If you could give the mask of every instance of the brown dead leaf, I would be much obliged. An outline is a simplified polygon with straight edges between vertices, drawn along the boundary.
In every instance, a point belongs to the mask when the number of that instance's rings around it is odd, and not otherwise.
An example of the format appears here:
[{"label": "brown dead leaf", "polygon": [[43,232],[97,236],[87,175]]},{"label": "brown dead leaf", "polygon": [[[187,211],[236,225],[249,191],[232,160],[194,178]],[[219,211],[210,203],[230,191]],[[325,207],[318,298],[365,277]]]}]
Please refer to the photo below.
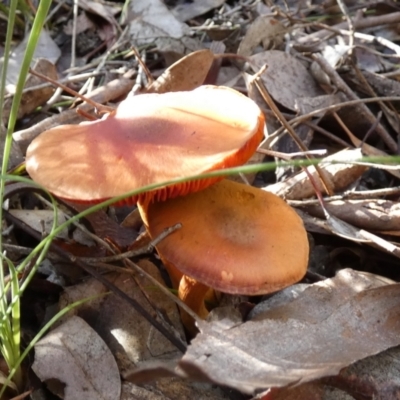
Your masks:
[{"label": "brown dead leaf", "polygon": [[[371,239],[366,239],[361,230],[333,215],[331,215],[324,207],[324,213],[326,224],[332,234],[354,242],[361,243],[371,243]],[[374,234],[373,236],[377,238]]]},{"label": "brown dead leaf", "polygon": [[[83,305],[76,311],[90,320],[91,324],[106,342],[116,359],[122,375],[134,365],[139,365],[160,358],[164,360],[177,359],[181,353],[158,331],[135,311],[132,306],[114,294]],[[136,277],[132,274],[122,273],[111,273],[106,276],[114,285],[138,302],[149,312],[154,315],[154,310],[151,305],[171,324],[176,327],[176,332],[183,337],[179,314],[176,305],[159,290],[152,285],[144,276]],[[76,301],[86,297],[106,293],[106,287],[93,278],[81,284],[68,287],[60,300],[60,307],[62,308]],[[139,260],[138,265],[162,283],[162,278],[156,266],[147,260]]]},{"label": "brown dead leaf", "polygon": [[282,51],[275,50],[271,50],[256,54],[250,57],[250,63],[255,73],[258,72],[264,65],[268,66],[267,70],[261,75],[261,79],[274,100],[291,110],[296,111],[296,102],[299,98],[306,97],[313,97],[325,94],[316,83],[314,79],[304,65],[296,58]]},{"label": "brown dead leaf", "polygon": [[[389,200],[377,199],[370,199],[366,200],[338,200],[326,202],[325,206],[328,212],[345,221],[353,225],[366,230],[385,231],[398,230],[400,226],[400,206],[398,202],[393,202]],[[311,214],[318,217],[323,217],[323,213],[319,205],[296,205]]]},{"label": "brown dead leaf", "polygon": [[195,39],[189,37],[190,31],[188,26],[184,23],[178,20],[161,0],[136,0],[129,3],[129,10],[128,14],[130,17],[128,22],[129,26],[129,32],[132,41],[137,46],[143,45],[151,43],[156,45],[159,51],[173,51],[179,53],[186,53],[188,49],[193,51],[199,49],[199,42]]},{"label": "brown dead leaf", "polygon": [[[89,29],[95,29],[95,23],[88,17],[86,13],[83,13],[79,14],[76,20],[76,27],[74,28],[73,20],[69,20],[68,22],[65,26],[63,30],[65,34],[71,36],[74,34],[78,35],[79,34]],[[76,29],[75,31],[73,30]]]},{"label": "brown dead leaf", "polygon": [[[16,84],[18,80],[24,54],[28,43],[29,35],[26,35],[23,41],[16,46],[10,55],[10,58],[7,70],[7,81],[6,88],[8,93],[15,93]],[[35,50],[32,65],[33,66],[36,61],[41,58],[45,59],[54,64],[55,65],[61,54],[61,52],[59,48],[52,38],[47,30],[43,29],[40,34],[38,44]],[[0,58],[0,69],[2,68],[3,62],[3,58]]]},{"label": "brown dead leaf", "polygon": [[79,0],[79,6],[86,11],[95,15],[99,16],[105,20],[117,30],[119,26],[117,21],[114,16],[121,11],[120,7],[115,5],[116,4],[95,1],[87,0]]},{"label": "brown dead leaf", "polygon": [[344,270],[339,273],[337,277],[312,285],[291,302],[258,315],[256,320],[250,321],[238,326],[223,328],[217,323],[212,324],[202,323],[200,327],[201,332],[192,342],[179,365],[186,375],[195,379],[202,379],[235,388],[246,393],[251,393],[257,390],[311,381],[321,377],[336,375],[341,369],[358,360],[385,350],[400,343],[400,284],[378,286],[375,280],[369,280],[367,275],[350,270]]},{"label": "brown dead leaf", "polygon": [[172,12],[178,20],[184,22],[206,13],[216,8],[220,7],[224,4],[226,0],[192,0],[189,2],[185,1],[178,4],[171,10]]},{"label": "brown dead leaf", "polygon": [[120,400],[228,400],[233,399],[228,394],[224,394],[223,390],[210,384],[200,384],[196,382],[192,382],[182,379],[170,378],[168,379],[158,379],[152,386],[148,385],[144,387],[134,385],[129,382],[124,382],[122,388],[122,392]]},{"label": "brown dead leaf", "polygon": [[369,357],[353,364],[349,367],[342,370],[338,376],[323,379],[291,388],[284,388],[274,389],[270,391],[263,396],[256,399],[265,400],[351,400],[357,399],[370,400],[398,400],[400,392],[400,367],[400,348],[396,347],[374,356]]},{"label": "brown dead leaf", "polygon": [[283,43],[283,36],[286,31],[285,26],[278,20],[270,16],[262,15],[255,19],[249,27],[239,46],[237,53],[242,56],[246,57],[251,55],[255,47],[262,43],[265,50],[266,49],[270,48],[273,43],[275,48],[279,46]]},{"label": "brown dead leaf", "polygon": [[396,347],[388,350],[375,356],[369,357],[356,363],[345,369],[337,376],[324,380],[328,384],[340,388],[351,394],[356,398],[360,398],[360,394],[364,399],[389,400],[395,400],[399,399],[400,393],[400,348]]},{"label": "brown dead leaf", "polygon": [[[363,153],[367,156],[375,156],[380,157],[389,156],[387,153],[373,146],[363,142],[354,135],[352,134],[350,130],[346,130],[346,133],[353,144],[353,145],[362,149]],[[400,179],[400,171],[399,171],[392,169],[387,169],[387,172],[396,177]]]},{"label": "brown dead leaf", "polygon": [[204,49],[189,54],[176,62],[172,65],[154,82],[150,85],[146,91],[148,93],[161,93],[192,90],[203,84],[213,62],[214,56],[211,51]]},{"label": "brown dead leaf", "polygon": [[35,345],[35,359],[32,368],[41,380],[61,381],[66,385],[63,391],[63,399],[68,400],[84,399],[89,400],[114,400],[119,399],[121,391],[120,375],[115,361],[110,351],[97,333],[85,322],[81,318],[74,316],[48,334]]},{"label": "brown dead leaf", "polygon": [[267,394],[257,396],[257,400],[353,400],[355,398],[340,390],[326,385],[319,381],[312,382],[293,387],[268,390]]},{"label": "brown dead leaf", "polygon": [[[342,190],[354,182],[367,170],[367,166],[345,163],[347,161],[356,161],[362,159],[362,153],[360,149],[346,149],[325,158],[324,160],[329,161],[329,160],[342,161],[343,159],[343,164],[336,163],[331,165],[321,164],[320,167],[324,174],[325,178],[329,180],[335,191]],[[315,190],[307,174],[303,171],[290,178],[278,183],[264,187],[263,190],[269,191],[279,196],[292,200],[308,198],[315,195]],[[315,182],[319,183],[320,181],[314,167],[308,167],[308,171],[314,178]],[[319,184],[320,191],[324,193],[323,187]]]},{"label": "brown dead leaf", "polygon": [[[22,96],[20,105],[18,109],[18,118],[21,118],[35,110],[38,107],[44,104],[54,93],[54,89],[52,86],[24,92]],[[33,70],[54,80],[58,79],[55,65],[46,59],[39,58],[33,67]],[[37,86],[43,84],[43,80],[33,75],[29,75],[24,88],[27,88]],[[13,98],[9,98],[5,100],[3,107],[3,116],[5,122],[8,119]]]},{"label": "brown dead leaf", "polygon": [[[120,249],[124,249],[133,244],[137,237],[137,232],[133,229],[131,229],[121,226],[114,220],[103,210],[99,210],[88,215],[85,218],[90,224],[95,234],[102,239],[106,239],[117,245]],[[76,210],[76,212],[81,212],[91,206],[65,202],[72,208]]]},{"label": "brown dead leaf", "polygon": [[[357,243],[364,243],[400,258],[400,246],[399,246],[372,233],[363,229],[358,228],[330,214],[326,210],[324,219],[317,218],[306,213],[299,209],[296,210],[302,219],[307,231],[310,232],[326,234],[333,234],[339,236]],[[392,234],[397,231],[390,231],[387,233]]]},{"label": "brown dead leaf", "polygon": [[[54,218],[54,212],[51,210],[31,210],[15,209],[11,209],[9,212],[15,217],[22,221],[29,226],[35,230],[47,236],[50,232],[53,224]],[[68,237],[68,231],[69,230],[65,229],[57,235],[57,238],[66,240]],[[59,212],[58,215],[58,221],[57,226],[67,221],[64,214]]]},{"label": "brown dead leaf", "polygon": [[[310,97],[303,97],[296,99],[295,106],[300,115],[308,114],[308,113],[324,108],[334,105],[341,101],[333,94],[328,94],[324,95]],[[317,116],[323,116],[326,112],[322,112]]]}]

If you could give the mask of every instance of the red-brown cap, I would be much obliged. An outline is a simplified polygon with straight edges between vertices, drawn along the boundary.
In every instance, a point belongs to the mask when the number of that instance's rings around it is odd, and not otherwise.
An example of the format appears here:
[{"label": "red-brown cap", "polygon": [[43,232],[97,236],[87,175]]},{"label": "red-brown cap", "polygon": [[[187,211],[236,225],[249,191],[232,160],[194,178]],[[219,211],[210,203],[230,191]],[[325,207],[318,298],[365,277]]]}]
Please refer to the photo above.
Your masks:
[{"label": "red-brown cap", "polygon": [[306,272],[309,252],[308,238],[301,219],[292,208],[277,196],[259,189],[227,180],[224,180],[202,191],[162,202],[149,204],[145,218],[150,235],[156,238],[164,229],[180,222],[183,227],[165,238],[157,246],[158,252],[167,265],[172,264],[185,275],[193,278],[203,284],[220,291],[235,294],[259,295],[276,291],[300,280]]},{"label": "red-brown cap", "polygon": [[[32,142],[27,151],[26,168],[32,179],[45,187],[56,196],[75,202],[98,202],[147,185],[243,164],[251,157],[262,139],[264,130],[264,117],[257,105],[250,99],[236,91],[225,87],[203,86],[192,91],[161,94],[145,94],[128,98],[121,103],[115,111],[99,121],[57,127],[44,132]],[[132,203],[153,198],[162,200],[200,190],[222,178],[212,178],[174,185],[128,200]]]}]

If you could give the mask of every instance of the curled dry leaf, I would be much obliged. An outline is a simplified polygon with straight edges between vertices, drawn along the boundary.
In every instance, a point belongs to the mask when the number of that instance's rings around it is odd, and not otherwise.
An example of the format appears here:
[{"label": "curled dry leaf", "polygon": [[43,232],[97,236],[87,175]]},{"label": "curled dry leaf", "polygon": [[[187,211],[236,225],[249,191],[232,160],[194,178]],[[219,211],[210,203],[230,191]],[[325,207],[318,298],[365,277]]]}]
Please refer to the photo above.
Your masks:
[{"label": "curled dry leaf", "polygon": [[[323,159],[324,163],[319,164],[321,169],[325,175],[325,178],[329,180],[334,191],[340,191],[352,184],[367,170],[366,166],[360,165],[353,163],[345,163],[347,161],[356,161],[361,159],[362,153],[360,149],[347,150],[347,149],[334,154]],[[269,191],[275,194],[290,200],[298,200],[311,197],[315,194],[315,190],[306,172],[303,171],[284,181],[264,187],[263,190]],[[324,190],[320,183],[320,180],[316,172],[314,167],[307,167],[309,172],[313,177],[320,190],[324,194]],[[332,164],[325,164],[325,161],[336,161]],[[342,161],[343,163],[336,163]]]},{"label": "curled dry leaf", "polygon": [[[326,202],[325,206],[328,212],[349,223],[362,229],[380,231],[398,231],[400,224],[400,206],[397,202],[393,202],[389,200],[376,199],[370,200],[338,200]],[[312,215],[319,217],[323,217],[323,213],[319,205],[314,204],[312,205],[296,205]]]},{"label": "curled dry leaf", "polygon": [[272,95],[273,99],[290,110],[296,111],[296,102],[299,98],[319,96],[324,94],[307,69],[298,59],[282,51],[275,50],[271,50],[256,54],[250,57],[250,63],[254,71],[258,72],[264,65],[268,66],[267,70],[261,74],[261,78],[268,91]]},{"label": "curled dry leaf", "polygon": [[186,49],[197,50],[200,46],[198,41],[189,37],[190,31],[188,26],[184,23],[178,20],[161,0],[136,0],[129,3],[129,15],[134,17],[129,21],[129,32],[132,42],[138,46],[151,43],[156,45],[159,51],[173,51],[184,54]]},{"label": "curled dry leaf", "polygon": [[286,30],[285,26],[278,20],[270,16],[262,15],[255,19],[249,27],[244,37],[239,45],[238,52],[239,55],[246,57],[251,55],[255,47],[262,43],[264,48],[268,50],[272,43],[277,47],[281,45],[283,41],[283,36]]},{"label": "curled dry leaf", "polygon": [[65,384],[63,399],[69,400],[83,399],[88,400],[114,400],[120,398],[121,388],[120,375],[115,361],[110,351],[97,333],[85,322],[81,318],[74,316],[52,331],[35,345],[35,359],[32,368],[42,381],[51,380],[59,380]]},{"label": "curled dry leaf", "polygon": [[[85,218],[90,224],[95,234],[100,238],[109,240],[120,248],[123,249],[131,245],[137,237],[137,233],[134,229],[130,229],[122,226],[114,220],[103,210],[99,210],[88,215]],[[81,212],[90,206],[73,203],[68,203],[70,207],[76,210],[76,212]]]},{"label": "curled dry leaf", "polygon": [[113,17],[121,11],[119,7],[111,3],[107,3],[107,4],[95,1],[87,0],[81,0],[79,3],[79,7],[90,13],[100,17],[107,21],[116,31],[118,28],[118,21]]},{"label": "curled dry leaf", "polygon": [[[18,118],[21,118],[35,110],[39,106],[45,103],[54,93],[54,88],[50,86],[47,87],[30,91],[26,91],[22,96],[20,105],[18,109]],[[55,65],[46,59],[41,58],[34,64],[33,70],[46,76],[54,80],[57,80],[57,73]],[[33,87],[45,83],[43,80],[33,75],[29,75],[25,85],[25,88]],[[3,115],[4,121],[8,119],[11,108],[12,98],[9,98],[5,100],[3,107]]]},{"label": "curled dry leaf", "polygon": [[270,390],[257,396],[257,400],[332,400],[354,400],[354,398],[343,391],[323,384],[319,381],[307,383],[298,386],[283,388],[277,388]]},{"label": "curled dry leaf", "polygon": [[[94,328],[99,333],[115,356],[119,369],[122,374],[134,365],[138,365],[159,359],[169,360],[178,358],[181,353],[148,322],[135,311],[132,306],[116,295],[110,295],[81,305],[78,312],[90,319]],[[183,333],[176,305],[142,275],[135,278],[133,274],[121,273],[109,273],[106,278],[117,287],[139,303],[150,312],[154,312],[155,308],[176,330],[176,335],[183,337]],[[60,299],[60,309],[74,302],[89,296],[101,295],[108,290],[104,286],[93,278],[81,284],[68,287]],[[156,266],[147,260],[141,260],[137,263],[145,271],[162,283],[162,278]]]},{"label": "curled dry leaf", "polygon": [[201,332],[192,342],[179,365],[185,374],[195,379],[202,379],[219,384],[226,385],[246,393],[270,387],[282,387],[290,384],[308,382],[321,377],[336,375],[343,368],[361,359],[400,344],[400,322],[399,318],[400,294],[400,284],[382,285],[371,275],[350,270],[343,270],[334,278],[312,285],[291,302],[259,314],[256,319],[228,329],[216,323],[211,324],[201,323]]},{"label": "curled dry leaf", "polygon": [[[10,213],[38,232],[39,232],[46,236],[50,233],[53,224],[54,218],[54,212],[51,210],[31,210],[15,209],[11,209]],[[68,239],[68,232],[66,228],[57,235],[57,238],[64,239],[64,240]],[[57,225],[60,225],[66,221],[65,215],[59,212]]]},{"label": "curled dry leaf", "polygon": [[124,382],[122,388],[122,392],[120,400],[170,400],[174,399],[185,400],[231,400],[232,398],[220,388],[209,384],[200,384],[197,382],[191,382],[187,380],[179,380],[175,378],[163,379],[157,380],[153,385],[137,386],[129,382]]},{"label": "curled dry leaf", "polygon": [[[29,35],[26,35],[23,41],[21,42],[15,47],[10,55],[7,71],[7,79],[6,77],[7,84],[6,88],[9,93],[15,92],[16,85],[18,80],[20,71],[26,48],[28,43]],[[47,30],[43,29],[40,33],[38,43],[33,58],[35,60],[42,58],[47,60],[55,65],[61,55],[61,51],[57,45],[51,37],[50,33]],[[4,59],[0,57],[0,69],[2,68]]]},{"label": "curled dry leaf", "polygon": [[[361,148],[362,152],[367,156],[386,157],[390,156],[385,152],[371,145],[370,145],[359,139],[354,135],[352,134],[350,130],[346,130],[346,133],[353,144],[355,146],[359,148]],[[392,169],[387,169],[387,172],[396,177],[400,179],[400,171]]]},{"label": "curled dry leaf", "polygon": [[338,376],[327,379],[327,384],[345,389],[357,399],[362,394],[363,398],[389,400],[396,400],[399,398],[400,376],[400,347],[388,349],[388,350],[375,356],[367,358],[358,362],[343,370]]},{"label": "curled dry leaf", "polygon": [[366,399],[396,400],[399,398],[400,376],[400,348],[396,347],[374,356],[361,360],[342,370],[339,375],[304,384],[296,387],[281,388],[277,388],[270,391],[263,396],[256,399],[265,400],[343,400]]},{"label": "curled dry leaf", "polygon": [[179,60],[168,68],[162,75],[147,88],[146,93],[161,93],[193,90],[201,85],[204,81],[213,62],[214,57],[211,51],[204,49],[191,53]]},{"label": "curled dry leaf", "polygon": [[[357,243],[365,243],[400,258],[400,248],[391,242],[380,237],[363,229],[358,228],[332,215],[325,209],[325,218],[322,219],[314,217],[297,208],[297,212],[302,218],[304,225],[308,232],[327,234],[333,234],[339,236]],[[390,231],[389,234],[398,233],[395,231]]]},{"label": "curled dry leaf", "polygon": [[215,8],[222,6],[226,0],[191,0],[190,2],[184,1],[186,2],[180,2],[171,10],[172,12],[178,20],[184,22],[206,13],[210,11]]}]

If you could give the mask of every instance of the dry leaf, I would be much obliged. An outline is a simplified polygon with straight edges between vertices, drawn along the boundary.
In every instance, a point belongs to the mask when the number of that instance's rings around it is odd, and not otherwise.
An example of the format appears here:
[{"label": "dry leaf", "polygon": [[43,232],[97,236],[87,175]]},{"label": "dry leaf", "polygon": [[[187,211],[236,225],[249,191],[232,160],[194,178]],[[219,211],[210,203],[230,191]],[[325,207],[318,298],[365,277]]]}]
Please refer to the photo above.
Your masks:
[{"label": "dry leaf", "polygon": [[[111,295],[79,307],[78,311],[91,320],[91,324],[105,341],[115,356],[121,373],[137,365],[161,358],[165,360],[175,359],[180,356],[180,352],[158,331],[135,311],[132,306],[116,295]],[[134,275],[123,273],[111,273],[106,276],[114,285],[141,304],[148,312],[155,314],[146,296],[150,299],[151,304],[175,327],[177,334],[183,337],[179,314],[176,305],[143,276],[137,277],[135,282]],[[62,308],[76,301],[86,297],[106,292],[106,288],[93,278],[84,283],[68,287],[60,300],[60,307]],[[156,266],[147,260],[139,260],[138,265],[162,283],[162,278]]]},{"label": "dry leaf", "polygon": [[226,0],[190,0],[192,1],[187,1],[179,3],[171,10],[172,12],[178,20],[184,22],[206,13],[216,8],[220,7],[224,4]]},{"label": "dry leaf", "polygon": [[133,17],[129,23],[129,30],[132,42],[137,46],[143,45],[151,43],[155,43],[159,51],[174,51],[178,53],[186,53],[186,49],[195,50],[199,49],[199,42],[189,37],[190,31],[188,26],[177,19],[161,0],[136,0],[129,3],[130,12]]},{"label": "dry leaf", "polygon": [[99,16],[104,19],[117,30],[119,25],[117,20],[115,19],[114,15],[118,14],[121,10],[121,8],[115,5],[115,4],[95,1],[87,0],[79,0],[79,7],[92,14]]},{"label": "dry leaf", "polygon": [[161,93],[181,91],[189,91],[194,89],[203,84],[213,62],[214,56],[211,51],[204,49],[189,54],[176,62],[172,65],[154,82],[150,85],[146,91],[148,93]]},{"label": "dry leaf", "polygon": [[[9,214],[11,214],[35,230],[47,236],[50,232],[53,224],[54,218],[54,212],[51,210],[31,210],[15,209],[11,209]],[[57,235],[57,238],[64,239],[64,240],[68,239],[68,231],[69,230],[65,229]],[[58,221],[57,226],[67,221],[63,213],[59,212],[58,215]]]},{"label": "dry leaf", "polygon": [[[334,160],[335,161],[343,161],[343,163],[327,164],[323,163],[319,166],[324,173],[325,178],[329,180],[335,191],[340,191],[352,184],[367,170],[366,166],[354,164],[346,164],[345,161],[359,161],[362,157],[362,153],[360,149],[346,149],[325,158],[324,161]],[[290,200],[298,200],[311,197],[315,195],[315,190],[307,174],[303,171],[290,178],[278,183],[264,187],[263,189]],[[325,193],[314,167],[307,167],[309,172],[314,178],[321,192]]]},{"label": "dry leaf", "polygon": [[[329,213],[357,227],[368,230],[385,231],[398,230],[400,226],[400,206],[398,202],[393,202],[389,200],[376,199],[360,200],[350,200],[338,200],[326,202],[325,207]],[[296,206],[313,215],[322,218],[323,214],[319,205],[305,205],[297,204]]]},{"label": "dry leaf", "polygon": [[[86,13],[82,13],[80,14],[79,14],[76,20],[76,24],[75,28],[74,25],[73,20],[69,20],[67,24],[65,26],[63,30],[65,34],[71,36],[74,34],[78,35],[79,34],[89,29],[94,29],[97,27],[96,26],[92,19],[89,18]],[[74,33],[74,29],[77,29],[76,30]]]},{"label": "dry leaf", "polygon": [[255,47],[262,43],[264,48],[267,49],[271,47],[271,43],[274,43],[274,47],[278,47],[283,41],[283,36],[286,30],[285,26],[278,20],[272,17],[263,15],[258,17],[252,22],[247,31],[239,46],[237,53],[242,56],[246,57],[251,55]]},{"label": "dry leaf", "polygon": [[337,277],[312,285],[291,302],[258,315],[256,320],[226,329],[217,324],[201,323],[201,332],[192,342],[179,365],[186,375],[195,379],[201,378],[222,385],[226,385],[246,393],[252,393],[257,390],[310,381],[321,377],[335,375],[343,368],[356,361],[400,344],[400,284],[378,286],[375,280],[369,280],[368,275],[349,270],[339,272]]},{"label": "dry leaf", "polygon": [[254,71],[258,72],[264,65],[268,66],[267,70],[260,76],[262,80],[273,99],[290,110],[296,111],[296,100],[303,97],[313,97],[325,94],[316,83],[314,79],[304,65],[296,58],[284,52],[276,50],[271,50],[256,54],[250,57],[250,63]]},{"label": "dry leaf", "polygon": [[64,383],[63,398],[67,400],[83,399],[88,400],[114,400],[119,399],[121,391],[120,375],[115,361],[110,351],[97,333],[85,322],[81,318],[74,316],[52,331],[35,345],[35,360],[31,368],[42,381],[53,380],[58,380]]},{"label": "dry leaf", "polygon": [[[324,108],[334,105],[339,103],[341,101],[333,94],[326,94],[328,95],[323,95],[312,97],[301,97],[296,99],[295,103],[295,107],[299,114],[302,115]],[[326,113],[323,110],[318,116],[322,117]]]},{"label": "dry leaf", "polygon": [[400,348],[396,347],[374,356],[359,361],[349,367],[342,370],[340,374],[334,377],[323,379],[291,388],[274,389],[265,394],[260,400],[351,400],[357,399],[382,400],[398,400],[400,391],[400,372],[399,368],[400,362]]},{"label": "dry leaf", "polygon": [[[25,39],[11,52],[7,73],[7,84],[6,88],[9,93],[13,93],[15,90],[15,86],[18,79],[20,70],[28,41],[29,35],[26,35]],[[61,54],[61,51],[48,32],[43,29],[40,34],[38,44],[35,50],[32,66],[39,58],[46,59],[53,64],[55,65]],[[1,58],[0,67],[2,67],[3,61]]]},{"label": "dry leaf", "polygon": [[148,385],[144,387],[134,385],[129,382],[123,383],[121,400],[229,400],[233,399],[227,394],[224,394],[223,390],[210,384],[201,384],[180,379],[173,378],[171,379],[158,379],[152,386]]},{"label": "dry leaf", "polygon": [[[363,155],[375,157],[373,156],[382,157],[389,157],[389,155],[385,152],[373,146],[366,143],[365,143],[352,134],[350,130],[346,130],[346,133],[353,144],[353,145],[362,149]],[[387,172],[396,177],[400,179],[400,171],[399,171],[392,169],[387,169]]]},{"label": "dry leaf", "polygon": [[398,400],[400,393],[400,348],[396,347],[388,350],[375,356],[367,358],[356,363],[345,369],[337,376],[326,380],[327,384],[345,389],[356,398],[360,398],[360,394],[364,398],[380,400]]},{"label": "dry leaf", "polygon": [[[109,240],[121,249],[125,249],[134,243],[138,235],[134,229],[129,229],[121,226],[114,220],[103,210],[98,210],[100,211],[93,212],[86,216],[85,218],[90,224],[94,233],[100,238]],[[78,213],[90,207],[89,205],[85,205],[65,202]]]},{"label": "dry leaf", "polygon": [[341,390],[325,385],[319,381],[308,383],[293,387],[283,388],[269,390],[264,394],[257,395],[257,400],[355,400],[354,398]]},{"label": "dry leaf", "polygon": [[312,232],[326,234],[332,233],[351,241],[359,243],[365,243],[400,258],[400,247],[378,236],[363,229],[357,228],[346,222],[330,214],[325,209],[325,219],[320,219],[309,215],[298,208],[297,212],[302,219],[307,231]]},{"label": "dry leaf", "polygon": [[[18,109],[18,119],[19,119],[35,110],[38,107],[44,104],[54,93],[54,88],[51,86],[43,88],[24,92],[22,96],[20,105]],[[34,64],[33,70],[54,80],[58,79],[57,73],[55,65],[46,59],[41,58]],[[26,82],[25,87],[26,88],[37,86],[46,83],[43,79],[37,77],[30,74]],[[7,98],[4,103],[3,108],[3,116],[4,120],[8,119],[13,98]]]}]

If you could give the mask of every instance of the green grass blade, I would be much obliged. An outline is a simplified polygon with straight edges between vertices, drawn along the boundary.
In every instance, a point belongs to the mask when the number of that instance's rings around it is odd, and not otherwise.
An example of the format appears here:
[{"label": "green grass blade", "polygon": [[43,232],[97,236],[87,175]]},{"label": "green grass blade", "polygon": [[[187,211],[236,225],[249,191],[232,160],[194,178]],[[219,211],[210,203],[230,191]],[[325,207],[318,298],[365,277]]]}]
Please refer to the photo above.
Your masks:
[{"label": "green grass blade", "polygon": [[[18,110],[22,97],[22,93],[37,44],[51,4],[53,0],[41,0],[31,29],[27,45],[22,63],[18,81],[16,87],[16,91],[12,103],[5,141],[1,171],[4,173],[7,169],[9,159],[11,150],[12,140],[12,134],[17,120]],[[16,4],[18,4],[18,0],[12,0],[9,16],[11,23],[13,29],[15,20]],[[5,183],[4,179],[0,179],[0,204],[3,204],[3,200]],[[12,31],[11,27],[7,29],[7,37],[6,41],[12,39]],[[2,82],[0,90],[5,90],[5,79],[2,75]],[[0,221],[2,221],[3,217],[2,209],[0,206]],[[2,239],[0,234],[0,252],[2,248]],[[10,48],[4,53],[8,55],[10,52]],[[10,20],[9,21],[8,25],[10,25]]]},{"label": "green grass blade", "polygon": [[15,367],[10,370],[10,373],[3,385],[2,389],[0,391],[0,400],[2,396],[6,387],[11,381],[14,377],[16,373],[22,362],[35,345],[44,335],[51,327],[53,324],[70,311],[75,308],[89,301],[97,299],[108,294],[109,293],[101,293],[103,294],[93,296],[88,298],[77,301],[59,311],[36,335],[31,341],[19,358],[15,363]]}]

